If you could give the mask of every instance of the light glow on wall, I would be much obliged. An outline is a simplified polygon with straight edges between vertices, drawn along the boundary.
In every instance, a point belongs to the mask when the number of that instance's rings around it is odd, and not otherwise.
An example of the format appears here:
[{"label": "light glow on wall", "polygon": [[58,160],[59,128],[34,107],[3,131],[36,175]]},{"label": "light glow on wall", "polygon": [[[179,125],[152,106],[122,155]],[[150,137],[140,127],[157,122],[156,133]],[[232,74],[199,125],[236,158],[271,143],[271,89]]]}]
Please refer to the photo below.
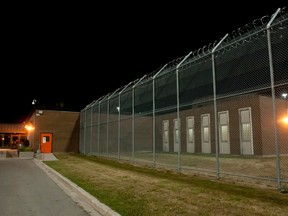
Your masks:
[{"label": "light glow on wall", "polygon": [[288,125],[288,116],[287,116],[282,119],[283,123]]},{"label": "light glow on wall", "polygon": [[27,129],[29,131],[33,130],[36,128],[33,126],[34,125],[30,123],[25,125],[25,129]]}]

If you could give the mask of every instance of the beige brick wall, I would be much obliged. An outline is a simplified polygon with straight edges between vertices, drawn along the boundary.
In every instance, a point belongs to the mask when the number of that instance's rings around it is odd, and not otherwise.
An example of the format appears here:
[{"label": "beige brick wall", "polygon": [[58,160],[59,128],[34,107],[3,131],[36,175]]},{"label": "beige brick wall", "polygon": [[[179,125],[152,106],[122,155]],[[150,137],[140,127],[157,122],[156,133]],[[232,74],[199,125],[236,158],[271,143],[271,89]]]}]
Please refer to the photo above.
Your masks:
[{"label": "beige brick wall", "polygon": [[40,143],[40,133],[51,133],[53,136],[52,148],[52,152],[79,152],[80,128],[80,112],[63,111],[47,110],[41,110],[44,112],[40,115],[37,109],[30,119],[35,125],[35,129],[33,134],[31,134],[31,139],[34,150],[36,152]]}]

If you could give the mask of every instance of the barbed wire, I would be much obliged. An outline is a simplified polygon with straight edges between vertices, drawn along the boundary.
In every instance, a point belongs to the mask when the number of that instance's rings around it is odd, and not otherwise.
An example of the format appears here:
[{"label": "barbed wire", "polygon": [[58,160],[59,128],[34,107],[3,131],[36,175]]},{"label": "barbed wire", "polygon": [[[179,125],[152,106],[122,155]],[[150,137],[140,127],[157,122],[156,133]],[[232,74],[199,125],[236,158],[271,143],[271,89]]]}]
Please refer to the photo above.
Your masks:
[{"label": "barbed wire", "polygon": [[[219,46],[216,52],[217,55],[222,54],[232,49],[234,49],[245,44],[245,43],[250,42],[257,39],[262,36],[266,36],[266,28],[269,21],[270,21],[274,14],[270,15],[272,16],[266,15],[258,19],[256,19],[249,23],[232,31]],[[223,39],[221,38],[217,40],[194,51],[192,53],[186,61],[186,66],[184,65],[180,68],[187,67],[188,62],[195,61],[198,57],[198,59],[203,58],[203,61],[206,61],[207,59],[202,57],[208,56],[206,55],[211,55],[213,48]],[[276,31],[278,29],[288,28],[288,12],[287,7],[282,7],[279,12],[276,19],[271,27],[272,31]]]},{"label": "barbed wire", "polygon": [[[260,37],[267,35],[265,30],[268,23],[270,21],[274,14],[271,15],[266,15],[247,24],[234,30],[225,38],[216,51],[217,55],[222,54],[232,49],[234,49],[246,43],[256,40]],[[165,66],[165,68],[162,66],[158,68],[149,74],[145,75],[143,79],[139,78],[133,81],[119,89],[120,93],[122,89],[126,91],[131,90],[135,84],[142,84],[153,79],[156,74],[162,69],[161,76],[168,75],[173,72],[174,74],[176,66],[187,56],[185,55],[168,62]],[[198,58],[203,60],[200,63],[209,59],[207,58],[202,58],[206,56],[211,56],[212,51],[215,46],[223,39],[223,37],[218,40],[216,40],[206,45],[191,52],[189,56],[181,67],[182,70],[186,67],[189,67],[189,65],[194,65]],[[274,31],[288,27],[288,8],[283,6],[280,10],[271,28]],[[111,94],[107,94],[106,97],[103,97],[104,99]]]}]

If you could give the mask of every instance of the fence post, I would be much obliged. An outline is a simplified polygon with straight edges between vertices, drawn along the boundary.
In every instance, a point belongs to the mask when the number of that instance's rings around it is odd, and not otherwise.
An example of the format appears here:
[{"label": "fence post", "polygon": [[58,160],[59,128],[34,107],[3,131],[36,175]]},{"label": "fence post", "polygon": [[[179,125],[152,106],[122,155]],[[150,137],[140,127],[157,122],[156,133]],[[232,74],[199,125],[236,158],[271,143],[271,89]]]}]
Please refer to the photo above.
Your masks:
[{"label": "fence post", "polygon": [[216,156],[216,173],[218,179],[219,177],[219,148],[218,131],[218,116],[216,96],[217,96],[216,87],[216,82],[215,65],[215,58],[214,53],[215,51],[219,46],[226,38],[228,35],[227,33],[221,40],[212,50],[212,66],[213,84],[213,99],[214,105],[213,103],[214,109],[214,120],[215,134],[215,138]]},{"label": "fence post", "polygon": [[278,135],[277,120],[277,116],[275,104],[275,96],[274,77],[273,59],[272,56],[271,37],[271,31],[270,33],[271,24],[274,20],[279,12],[280,12],[280,8],[278,8],[276,12],[274,14],[271,19],[268,23],[266,27],[267,31],[268,52],[269,56],[270,76],[271,83],[272,101],[272,105],[274,121],[274,131],[275,143],[276,161],[277,181],[278,188],[277,188],[280,192],[281,188],[281,184],[280,163],[280,159],[278,141]]}]

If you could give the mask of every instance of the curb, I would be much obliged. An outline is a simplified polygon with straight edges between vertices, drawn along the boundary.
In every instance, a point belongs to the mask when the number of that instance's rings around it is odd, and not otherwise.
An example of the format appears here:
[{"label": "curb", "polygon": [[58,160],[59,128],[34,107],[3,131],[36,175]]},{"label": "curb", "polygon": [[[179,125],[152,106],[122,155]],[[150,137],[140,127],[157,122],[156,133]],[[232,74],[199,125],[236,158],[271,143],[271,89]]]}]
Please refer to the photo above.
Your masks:
[{"label": "curb", "polygon": [[33,160],[35,164],[41,168],[51,179],[71,197],[74,201],[78,203],[87,211],[92,215],[105,216],[120,216],[120,214],[114,211],[110,208],[104,204],[102,203],[93,196],[84,190],[68,179],[61,175],[57,172],[39,160],[34,158]]}]

